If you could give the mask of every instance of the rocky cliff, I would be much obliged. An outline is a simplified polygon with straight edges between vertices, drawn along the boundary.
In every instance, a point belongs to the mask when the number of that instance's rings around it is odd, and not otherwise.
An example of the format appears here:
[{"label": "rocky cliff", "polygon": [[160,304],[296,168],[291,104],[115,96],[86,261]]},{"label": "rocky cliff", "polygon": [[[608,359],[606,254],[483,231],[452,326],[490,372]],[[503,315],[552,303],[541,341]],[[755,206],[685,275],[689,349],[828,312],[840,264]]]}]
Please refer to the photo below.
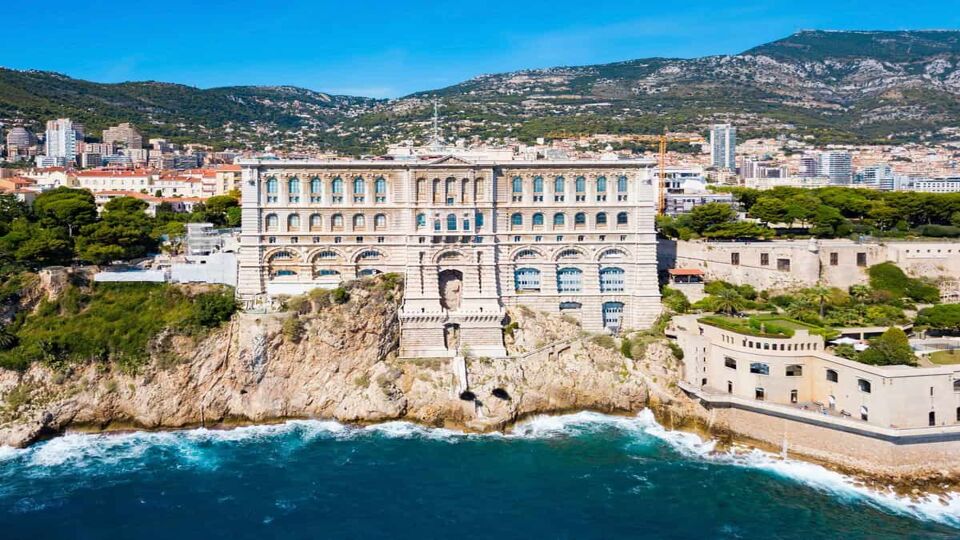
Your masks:
[{"label": "rocky cliff", "polygon": [[[55,369],[37,362],[24,372],[0,371],[0,398],[5,404],[0,422],[0,445],[21,446],[68,429],[174,428],[202,425],[214,426],[302,417],[326,418],[358,423],[405,419],[425,424],[481,431],[501,429],[526,415],[580,409],[607,411],[638,411],[649,399],[642,366],[613,350],[613,340],[594,340],[582,334],[575,322],[523,309],[513,312],[507,342],[516,359],[466,358],[466,389],[452,359],[401,360],[397,358],[399,289],[384,280],[364,280],[351,285],[347,301],[337,305],[328,295],[295,299],[286,312],[274,314],[240,314],[224,327],[201,340],[174,339],[146,366],[130,374],[102,362]],[[669,362],[670,351],[655,342],[644,351],[648,365]]]}]

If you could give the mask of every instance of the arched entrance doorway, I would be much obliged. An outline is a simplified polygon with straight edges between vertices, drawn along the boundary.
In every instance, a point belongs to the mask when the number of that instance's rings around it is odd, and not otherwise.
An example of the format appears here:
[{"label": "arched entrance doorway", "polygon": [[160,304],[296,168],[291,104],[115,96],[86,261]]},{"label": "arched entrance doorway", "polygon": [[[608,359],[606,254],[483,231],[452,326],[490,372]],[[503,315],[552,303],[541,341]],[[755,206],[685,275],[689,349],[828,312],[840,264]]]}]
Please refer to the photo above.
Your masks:
[{"label": "arched entrance doorway", "polygon": [[463,273],[460,271],[451,269],[440,272],[439,277],[439,287],[441,307],[451,311],[459,309],[462,299]]},{"label": "arched entrance doorway", "polygon": [[444,327],[444,344],[446,349],[453,352],[459,351],[460,343],[460,328],[459,324],[446,324]]}]

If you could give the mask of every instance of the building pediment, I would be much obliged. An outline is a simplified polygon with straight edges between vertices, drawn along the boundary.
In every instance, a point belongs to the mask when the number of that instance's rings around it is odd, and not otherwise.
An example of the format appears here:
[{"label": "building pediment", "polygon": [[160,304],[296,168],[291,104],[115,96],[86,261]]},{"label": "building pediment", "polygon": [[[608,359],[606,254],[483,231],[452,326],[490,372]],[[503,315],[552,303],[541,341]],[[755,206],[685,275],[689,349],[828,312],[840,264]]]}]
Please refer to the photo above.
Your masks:
[{"label": "building pediment", "polygon": [[476,163],[457,156],[451,155],[446,155],[433,160],[428,163],[430,166],[437,165],[475,165]]}]

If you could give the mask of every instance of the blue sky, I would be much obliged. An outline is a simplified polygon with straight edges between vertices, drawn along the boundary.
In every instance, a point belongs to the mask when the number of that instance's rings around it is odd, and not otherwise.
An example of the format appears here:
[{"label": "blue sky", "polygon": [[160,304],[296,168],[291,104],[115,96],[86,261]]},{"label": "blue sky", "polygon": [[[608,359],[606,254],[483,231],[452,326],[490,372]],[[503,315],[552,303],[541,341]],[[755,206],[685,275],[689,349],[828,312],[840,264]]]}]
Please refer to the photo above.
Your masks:
[{"label": "blue sky", "polygon": [[738,0],[636,1],[585,0],[523,1],[414,1],[200,0],[102,1],[48,0],[21,4],[16,16],[7,8],[3,25],[5,46],[0,47],[0,67],[59,71],[75,77],[102,82],[157,80],[207,87],[234,85],[295,85],[328,92],[384,98],[451,85],[479,74],[538,67],[599,63],[654,56],[686,57],[735,53],[804,29],[891,29],[960,28],[960,12],[955,1]]}]

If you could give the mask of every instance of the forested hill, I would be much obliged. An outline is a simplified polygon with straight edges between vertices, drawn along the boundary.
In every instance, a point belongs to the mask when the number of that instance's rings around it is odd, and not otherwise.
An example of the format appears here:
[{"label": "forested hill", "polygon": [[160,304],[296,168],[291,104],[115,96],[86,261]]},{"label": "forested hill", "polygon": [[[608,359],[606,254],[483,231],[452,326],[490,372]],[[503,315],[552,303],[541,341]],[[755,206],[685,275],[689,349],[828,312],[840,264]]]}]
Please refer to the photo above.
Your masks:
[{"label": "forested hill", "polygon": [[273,132],[282,132],[295,137],[304,130],[318,136],[340,121],[348,112],[374,101],[367,98],[332,95],[289,86],[261,87],[250,86],[201,89],[184,85],[150,81],[104,84],[75,79],[54,72],[22,71],[0,68],[0,120],[11,125],[26,125],[38,130],[48,118],[68,117],[84,124],[89,135],[99,136],[102,129],[120,122],[132,122],[148,136],[159,136],[187,142],[210,142],[226,144],[241,144],[251,142],[274,143]]},{"label": "forested hill", "polygon": [[527,140],[559,131],[585,133],[650,133],[664,130],[701,131],[711,122],[728,121],[739,125],[746,136],[779,134],[812,135],[817,142],[873,142],[960,138],[960,31],[805,31],[737,54],[688,59],[648,58],[601,65],[549,68],[479,76],[459,84],[388,101],[333,95],[292,87],[240,87],[203,90],[181,85],[153,82],[101,84],[74,79],[54,73],[0,69],[0,122],[38,127],[44,119],[67,115],[87,124],[95,135],[106,125],[124,121],[134,122],[149,135],[237,145],[271,145],[281,149],[316,147],[351,152],[374,151],[386,143],[408,138],[421,138],[428,129],[433,99],[439,97],[446,135],[497,141],[509,136]]}]

